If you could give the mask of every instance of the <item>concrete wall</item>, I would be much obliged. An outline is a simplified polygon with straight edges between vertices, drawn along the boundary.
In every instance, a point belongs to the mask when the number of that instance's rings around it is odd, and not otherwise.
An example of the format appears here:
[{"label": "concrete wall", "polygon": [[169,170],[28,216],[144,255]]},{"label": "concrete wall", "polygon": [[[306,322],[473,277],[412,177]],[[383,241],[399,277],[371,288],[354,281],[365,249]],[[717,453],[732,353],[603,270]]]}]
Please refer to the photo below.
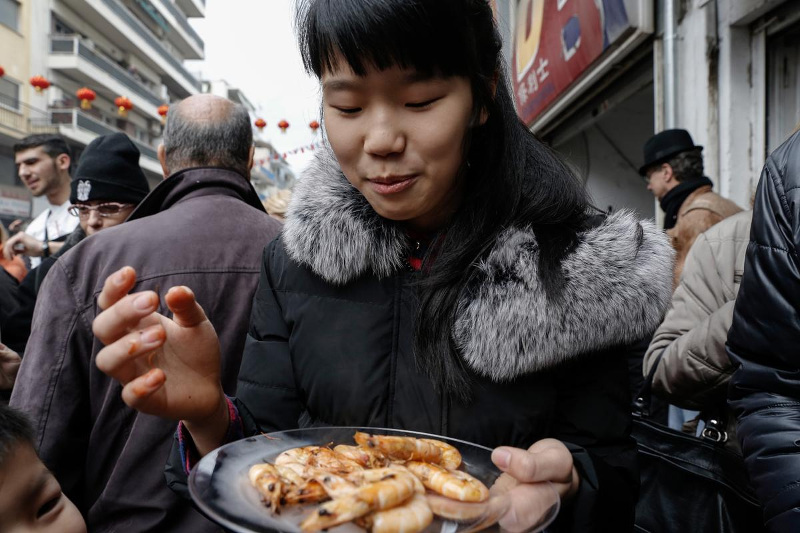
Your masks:
[{"label": "concrete wall", "polygon": [[617,211],[621,209],[633,209],[641,218],[654,218],[655,206],[652,194],[646,189],[646,185],[638,173],[638,166],[642,156],[642,142],[652,134],[654,125],[653,110],[653,86],[650,85],[618,104],[586,128],[555,147],[570,163],[576,172],[584,181],[595,206],[605,211]]}]

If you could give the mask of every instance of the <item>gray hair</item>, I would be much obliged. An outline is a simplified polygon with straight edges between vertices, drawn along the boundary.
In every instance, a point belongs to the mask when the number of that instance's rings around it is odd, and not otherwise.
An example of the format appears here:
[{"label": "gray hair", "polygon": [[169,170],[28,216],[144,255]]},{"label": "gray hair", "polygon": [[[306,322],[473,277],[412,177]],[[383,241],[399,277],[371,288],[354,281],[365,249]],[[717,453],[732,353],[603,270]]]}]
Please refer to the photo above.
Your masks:
[{"label": "gray hair", "polygon": [[689,182],[703,178],[704,172],[703,159],[701,153],[701,149],[694,149],[689,151],[681,152],[666,162],[672,167],[673,173],[679,182]]},{"label": "gray hair", "polygon": [[163,133],[163,141],[167,167],[171,174],[188,168],[207,167],[221,167],[237,171],[245,177],[249,177],[249,161],[250,149],[253,143],[253,135],[248,112],[243,106],[232,102],[219,112],[219,118],[200,117],[200,120],[184,115],[179,104],[171,106]]}]

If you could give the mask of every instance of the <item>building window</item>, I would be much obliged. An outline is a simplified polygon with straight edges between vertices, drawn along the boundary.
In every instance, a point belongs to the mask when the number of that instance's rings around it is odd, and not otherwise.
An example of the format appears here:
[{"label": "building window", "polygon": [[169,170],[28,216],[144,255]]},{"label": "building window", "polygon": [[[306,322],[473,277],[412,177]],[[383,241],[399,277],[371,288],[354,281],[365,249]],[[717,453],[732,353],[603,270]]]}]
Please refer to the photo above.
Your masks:
[{"label": "building window", "polygon": [[0,23],[16,31],[19,31],[19,14],[20,4],[15,0],[0,0]]},{"label": "building window", "polygon": [[771,153],[776,148],[782,144],[800,123],[800,23],[770,38],[767,45],[767,153]]},{"label": "building window", "polygon": [[6,77],[0,78],[0,106],[18,111],[20,108],[20,102],[19,98],[20,92],[20,85],[10,80]]}]

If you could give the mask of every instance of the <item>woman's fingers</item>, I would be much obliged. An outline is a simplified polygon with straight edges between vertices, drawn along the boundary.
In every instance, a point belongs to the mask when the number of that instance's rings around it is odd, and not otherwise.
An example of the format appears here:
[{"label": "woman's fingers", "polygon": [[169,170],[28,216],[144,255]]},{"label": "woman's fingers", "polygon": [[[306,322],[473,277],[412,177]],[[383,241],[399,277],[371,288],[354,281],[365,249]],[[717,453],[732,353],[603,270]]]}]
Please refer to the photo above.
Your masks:
[{"label": "woman's fingers", "polygon": [[159,300],[157,294],[152,291],[144,291],[144,292],[127,295],[99,314],[93,322],[93,331],[96,337],[105,345],[111,344],[134,329],[138,327],[141,321],[156,311]]},{"label": "woman's fingers", "polygon": [[98,298],[98,304],[101,309],[105,310],[128,294],[135,284],[136,276],[134,269],[132,267],[126,266],[107,277],[102,290]]},{"label": "woman's fingers", "polygon": [[105,346],[98,354],[96,358],[96,366],[104,373],[119,381],[124,385],[137,379],[140,373],[146,368],[147,361],[140,361],[162,346],[166,339],[166,333],[162,325],[155,325],[140,331],[136,331],[126,335],[114,342]]},{"label": "woman's fingers", "polygon": [[173,319],[175,323],[182,327],[194,327],[206,321],[207,319],[202,307],[196,302],[194,294],[188,287],[182,286],[171,287],[165,296],[165,302],[170,310],[173,312]]},{"label": "woman's fingers", "polygon": [[548,447],[542,448],[537,451],[530,451],[509,447],[499,447],[492,452],[492,460],[499,468],[521,482],[528,483],[547,481],[566,483],[571,480],[572,465],[572,456],[564,446],[563,450],[555,447]]},{"label": "woman's fingers", "polygon": [[539,483],[535,484],[520,484],[508,492],[507,496],[510,500],[509,510],[499,519],[499,524],[502,529],[515,533],[529,530],[538,525],[550,514],[550,510],[558,501],[555,496],[553,487],[546,483]]},{"label": "woman's fingers", "polygon": [[122,400],[130,407],[139,410],[144,410],[145,402],[151,398],[162,387],[166,381],[166,376],[162,369],[154,368],[143,375],[136,378],[131,381],[124,386],[122,392]]}]

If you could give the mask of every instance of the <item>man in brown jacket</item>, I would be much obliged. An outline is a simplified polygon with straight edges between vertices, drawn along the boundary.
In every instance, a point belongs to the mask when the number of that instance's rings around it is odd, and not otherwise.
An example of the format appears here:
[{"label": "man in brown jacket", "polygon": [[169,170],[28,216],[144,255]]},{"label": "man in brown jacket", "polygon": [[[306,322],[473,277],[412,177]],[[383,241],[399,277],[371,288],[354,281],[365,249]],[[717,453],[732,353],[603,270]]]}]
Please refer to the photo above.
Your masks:
[{"label": "man in brown jacket", "polygon": [[659,201],[662,209],[665,213],[664,227],[671,239],[676,252],[673,287],[677,287],[685,259],[697,236],[722,220],[742,210],[733,202],[713,192],[711,180],[704,176],[702,146],[696,146],[688,132],[682,129],[669,129],[661,132],[649,139],[644,146],[644,165],[638,170],[647,182],[647,187]]},{"label": "man in brown jacket", "polygon": [[222,98],[199,94],[171,106],[159,155],[166,179],[148,195],[124,223],[86,238],[56,262],[41,286],[31,332],[10,404],[26,412],[33,420],[39,454],[86,519],[90,532],[132,531],[207,532],[220,530],[169,489],[164,477],[164,465],[171,448],[176,422],[137,413],[121,401],[121,384],[97,369],[95,358],[102,347],[90,327],[98,311],[96,299],[109,275],[126,265],[133,265],[137,276],[136,291],[153,290],[163,296],[168,287],[190,285],[218,333],[223,356],[221,373],[224,392],[233,394],[249,321],[249,310],[258,281],[263,247],[277,235],[281,224],[268,216],[248,179],[253,156],[250,120],[246,109]]}]

